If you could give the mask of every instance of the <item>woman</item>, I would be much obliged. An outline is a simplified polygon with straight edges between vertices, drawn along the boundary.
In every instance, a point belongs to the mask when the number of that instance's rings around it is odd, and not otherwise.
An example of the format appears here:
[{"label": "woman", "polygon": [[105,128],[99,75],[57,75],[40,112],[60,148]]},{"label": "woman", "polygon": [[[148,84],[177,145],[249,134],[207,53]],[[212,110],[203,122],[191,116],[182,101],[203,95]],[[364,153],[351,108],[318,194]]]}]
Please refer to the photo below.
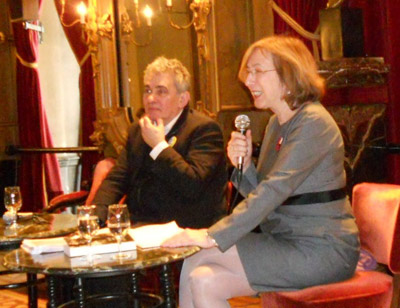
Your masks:
[{"label": "woman", "polygon": [[[335,122],[319,101],[324,91],[324,82],[317,72],[316,64],[311,54],[302,42],[294,37],[272,36],[256,42],[249,48],[244,56],[238,76],[252,93],[255,106],[260,109],[270,109],[274,114],[267,125],[257,168],[252,163],[251,131],[244,136],[237,132],[232,133],[228,146],[228,157],[236,168],[239,157],[244,157],[243,175],[239,188],[241,194],[246,197],[235,209],[232,214],[220,220],[208,229],[184,229],[181,233],[165,242],[164,246],[198,245],[206,249],[185,260],[181,275],[180,290],[180,307],[229,307],[226,300],[232,297],[252,295],[260,291],[300,289],[310,286],[344,280],[353,276],[359,254],[358,232],[348,199],[345,194],[344,147],[340,132]],[[261,233],[251,232],[256,226],[260,227]],[[233,172],[233,181],[237,176],[238,170]]]}]

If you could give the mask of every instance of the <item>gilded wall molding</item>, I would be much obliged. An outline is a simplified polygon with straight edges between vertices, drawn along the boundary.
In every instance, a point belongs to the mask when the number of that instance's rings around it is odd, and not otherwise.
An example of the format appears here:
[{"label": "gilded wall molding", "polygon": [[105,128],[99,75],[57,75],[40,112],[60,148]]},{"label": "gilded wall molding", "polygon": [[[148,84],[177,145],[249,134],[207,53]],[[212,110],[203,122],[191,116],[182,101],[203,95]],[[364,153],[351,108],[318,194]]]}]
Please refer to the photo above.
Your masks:
[{"label": "gilded wall molding", "polygon": [[95,133],[90,137],[93,143],[101,149],[106,157],[111,156],[116,157],[125,146],[128,135],[128,129],[132,122],[129,108],[122,107],[120,108],[105,108],[101,110],[95,123]]}]

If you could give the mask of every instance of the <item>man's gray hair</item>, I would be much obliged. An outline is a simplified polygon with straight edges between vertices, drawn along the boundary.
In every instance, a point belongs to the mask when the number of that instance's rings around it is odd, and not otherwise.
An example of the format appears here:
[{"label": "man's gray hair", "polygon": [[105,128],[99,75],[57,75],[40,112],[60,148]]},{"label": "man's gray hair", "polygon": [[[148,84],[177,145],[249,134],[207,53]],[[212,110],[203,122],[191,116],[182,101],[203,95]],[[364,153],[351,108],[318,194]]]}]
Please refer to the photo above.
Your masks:
[{"label": "man's gray hair", "polygon": [[162,56],[157,58],[147,66],[144,72],[144,79],[145,83],[158,73],[164,73],[168,72],[172,73],[174,80],[175,85],[179,93],[185,92],[190,90],[190,75],[188,71],[184,65],[180,61],[176,59],[168,59]]}]

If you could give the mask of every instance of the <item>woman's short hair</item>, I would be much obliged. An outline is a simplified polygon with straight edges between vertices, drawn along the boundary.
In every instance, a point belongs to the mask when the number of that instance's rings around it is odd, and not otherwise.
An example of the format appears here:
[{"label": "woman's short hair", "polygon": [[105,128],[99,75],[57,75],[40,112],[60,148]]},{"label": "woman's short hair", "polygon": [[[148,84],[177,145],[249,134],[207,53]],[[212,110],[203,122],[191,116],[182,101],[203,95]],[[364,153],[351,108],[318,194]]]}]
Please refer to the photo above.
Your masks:
[{"label": "woman's short hair", "polygon": [[158,57],[152,62],[148,64],[144,72],[144,78],[145,82],[151,79],[155,75],[159,73],[164,73],[168,72],[172,73],[174,80],[175,85],[179,93],[185,92],[190,90],[190,75],[188,71],[184,65],[180,61],[176,59],[168,59],[162,56]]},{"label": "woman's short hair", "polygon": [[271,54],[274,65],[281,82],[286,86],[287,92],[283,97],[291,109],[297,108],[304,103],[308,101],[316,101],[321,99],[325,91],[325,83],[323,78],[318,74],[317,65],[311,53],[302,41],[294,37],[278,35],[273,35],[262,39],[252,44],[247,50],[243,58],[239,72],[239,79],[244,83],[247,77],[247,62],[255,50],[260,50],[264,55]]}]

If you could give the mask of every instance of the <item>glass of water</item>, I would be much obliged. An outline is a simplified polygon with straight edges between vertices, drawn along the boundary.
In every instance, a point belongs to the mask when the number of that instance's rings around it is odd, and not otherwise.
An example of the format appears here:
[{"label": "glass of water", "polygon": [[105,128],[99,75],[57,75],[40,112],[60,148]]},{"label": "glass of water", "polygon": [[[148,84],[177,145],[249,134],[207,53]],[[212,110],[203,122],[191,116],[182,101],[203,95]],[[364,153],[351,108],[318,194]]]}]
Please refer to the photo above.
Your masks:
[{"label": "glass of water", "polygon": [[12,215],[12,223],[11,227],[16,228],[18,227],[17,220],[17,214],[20,209],[21,209],[22,203],[22,199],[19,186],[8,186],[10,187],[5,187],[4,194],[4,203],[6,208]]},{"label": "glass of water", "polygon": [[130,255],[125,253],[121,253],[121,242],[124,236],[130,227],[130,217],[128,209],[126,204],[113,204],[108,207],[108,216],[107,225],[110,231],[116,239],[118,243],[118,254],[114,257],[117,259],[125,259],[130,257]]},{"label": "glass of water", "polygon": [[94,234],[99,228],[98,216],[95,215],[96,205],[84,205],[77,208],[78,222],[78,229],[80,233],[81,237],[85,239],[89,247],[89,257],[92,257],[92,251],[91,246]]}]

